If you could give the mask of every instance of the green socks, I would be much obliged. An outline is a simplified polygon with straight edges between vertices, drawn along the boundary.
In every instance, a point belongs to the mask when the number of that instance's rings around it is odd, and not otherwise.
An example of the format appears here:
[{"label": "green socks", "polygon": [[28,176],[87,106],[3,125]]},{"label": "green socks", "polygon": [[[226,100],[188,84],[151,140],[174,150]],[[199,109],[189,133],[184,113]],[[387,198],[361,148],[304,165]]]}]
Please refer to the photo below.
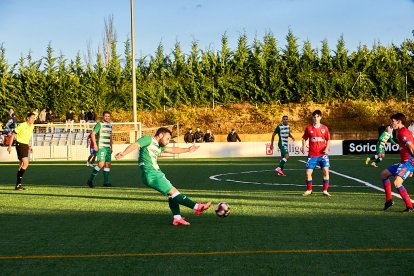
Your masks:
[{"label": "green socks", "polygon": [[93,181],[98,173],[100,169],[96,170],[96,167],[94,167],[90,176],[89,181],[92,182],[93,182]]},{"label": "green socks", "polygon": [[174,216],[176,215],[180,215],[180,209],[179,205],[172,197],[168,197],[169,205],[170,208]]},{"label": "green socks", "polygon": [[110,172],[110,168],[104,168],[103,177],[104,175],[104,184],[109,184],[109,178]]},{"label": "green socks", "polygon": [[277,167],[280,167],[283,171],[284,166],[287,161],[287,159],[286,158],[282,158],[280,161],[279,166]]}]

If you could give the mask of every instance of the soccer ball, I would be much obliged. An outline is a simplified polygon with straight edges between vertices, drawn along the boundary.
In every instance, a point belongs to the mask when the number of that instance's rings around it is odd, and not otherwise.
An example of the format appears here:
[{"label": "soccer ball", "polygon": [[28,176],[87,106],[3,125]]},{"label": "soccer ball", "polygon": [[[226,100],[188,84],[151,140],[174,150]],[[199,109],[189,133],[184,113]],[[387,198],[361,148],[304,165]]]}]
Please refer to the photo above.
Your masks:
[{"label": "soccer ball", "polygon": [[222,218],[227,217],[230,213],[230,206],[229,204],[225,202],[222,202],[218,204],[215,209],[216,215]]}]

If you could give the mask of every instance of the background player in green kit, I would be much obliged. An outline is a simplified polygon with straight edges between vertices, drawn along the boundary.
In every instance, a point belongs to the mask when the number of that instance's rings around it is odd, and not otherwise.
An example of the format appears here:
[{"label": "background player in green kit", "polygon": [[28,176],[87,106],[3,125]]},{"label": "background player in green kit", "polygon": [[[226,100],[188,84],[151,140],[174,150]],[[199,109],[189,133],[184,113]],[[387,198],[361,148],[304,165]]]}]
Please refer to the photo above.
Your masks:
[{"label": "background player in green kit", "polygon": [[100,170],[104,167],[104,187],[112,187],[109,181],[110,169],[111,165],[112,143],[112,125],[110,121],[111,112],[105,111],[103,113],[102,121],[97,123],[94,127],[91,136],[91,140],[94,145],[94,149],[96,153],[98,164],[93,169],[89,179],[88,179],[87,183],[90,188],[94,188],[93,181]]},{"label": "background player in green kit", "polygon": [[157,163],[158,155],[162,152],[177,154],[196,151],[200,146],[191,145],[193,146],[186,148],[172,147],[166,148],[171,138],[172,133],[169,129],[162,127],[157,130],[157,131],[154,137],[150,136],[144,136],[140,138],[134,143],[128,146],[123,152],[116,154],[115,158],[118,160],[134,150],[139,149],[139,154],[138,161],[142,176],[143,183],[147,186],[152,188],[164,195],[168,195],[169,206],[173,214],[173,219],[172,224],[175,226],[187,226],[191,224],[180,215],[180,205],[183,205],[194,210],[196,215],[200,215],[211,206],[211,201],[204,204],[200,203],[196,203],[186,196],[182,194],[173,186],[160,169]]},{"label": "background player in green kit", "polygon": [[389,141],[392,145],[396,144],[392,137],[391,136],[391,126],[387,124],[385,131],[383,131],[379,138],[377,143],[376,146],[376,153],[375,155],[371,157],[367,157],[365,164],[368,165],[371,160],[373,161],[370,166],[377,167],[378,167],[377,164],[382,161],[385,157],[385,146]]},{"label": "background player in green kit", "polygon": [[279,137],[278,146],[281,152],[282,157],[277,168],[275,170],[279,176],[286,176],[283,171],[285,163],[286,163],[289,158],[288,143],[288,137],[292,138],[292,141],[295,141],[293,136],[291,135],[290,131],[290,127],[288,124],[288,115],[287,117],[286,115],[282,117],[282,123],[277,126],[274,131],[271,138],[271,142],[270,149],[273,150],[274,146],[273,147],[274,139],[274,138],[277,133]]}]

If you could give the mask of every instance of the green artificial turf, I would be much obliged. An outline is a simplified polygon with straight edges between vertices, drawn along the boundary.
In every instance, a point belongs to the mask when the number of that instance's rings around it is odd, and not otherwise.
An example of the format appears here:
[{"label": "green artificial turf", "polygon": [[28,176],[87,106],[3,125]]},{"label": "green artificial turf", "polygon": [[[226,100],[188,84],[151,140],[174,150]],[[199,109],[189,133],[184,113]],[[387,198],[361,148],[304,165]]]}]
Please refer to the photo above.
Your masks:
[{"label": "green artificial turf", "polygon": [[[378,169],[364,165],[364,156],[349,156],[331,157],[331,197],[322,196],[321,175],[319,169],[314,172],[314,194],[303,198],[302,193],[306,190],[303,158],[291,157],[286,166],[286,177],[278,177],[274,171],[279,158],[185,159],[161,159],[160,166],[170,180],[180,191],[196,201],[228,202],[231,207],[231,215],[224,219],[216,216],[213,208],[199,217],[184,206],[181,213],[192,225],[187,227],[172,227],[172,218],[166,197],[142,184],[136,163],[114,162],[111,171],[111,182],[115,188],[102,188],[102,172],[97,176],[95,189],[86,188],[86,182],[91,170],[78,162],[32,162],[24,178],[25,191],[13,191],[17,164],[1,163],[0,202],[0,275],[13,275],[103,274],[110,275],[209,275],[360,274],[412,274],[414,267],[414,213],[401,213],[405,206],[401,199],[394,197],[395,206],[386,211],[382,210],[385,198],[382,192],[369,186],[374,185],[381,188],[379,171],[398,160],[396,155],[389,155]],[[412,196],[414,191],[413,179],[408,179],[404,185]]]}]

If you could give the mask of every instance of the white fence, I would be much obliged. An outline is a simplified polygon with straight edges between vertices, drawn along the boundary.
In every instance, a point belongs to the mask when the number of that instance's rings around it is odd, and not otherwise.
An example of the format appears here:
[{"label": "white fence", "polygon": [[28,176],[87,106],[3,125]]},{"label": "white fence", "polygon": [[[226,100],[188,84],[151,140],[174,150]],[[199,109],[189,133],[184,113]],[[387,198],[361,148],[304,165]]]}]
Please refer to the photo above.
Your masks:
[{"label": "white fence", "polygon": [[[251,142],[231,143],[223,142],[221,143],[209,143],[195,144],[201,146],[198,150],[192,153],[187,153],[176,155],[162,154],[161,157],[188,158],[212,158],[235,157],[270,157],[281,156],[278,149],[271,151],[269,142]],[[33,146],[33,152],[30,157],[31,160],[48,160],[52,159],[85,161],[89,155],[89,149],[84,145],[68,145],[66,146]],[[17,161],[15,149],[13,146],[13,152],[9,155],[5,146],[0,149],[0,161]],[[331,140],[331,150],[330,155],[343,155],[342,140]],[[301,151],[301,141],[289,143],[289,152],[291,156],[305,156]],[[115,144],[113,147],[113,156],[117,153],[124,150],[129,144]],[[134,152],[126,156],[123,160],[136,160],[138,153]],[[168,146],[189,147],[191,144],[180,143],[175,144],[171,144]],[[48,158],[48,156],[53,156],[53,158]]]}]

